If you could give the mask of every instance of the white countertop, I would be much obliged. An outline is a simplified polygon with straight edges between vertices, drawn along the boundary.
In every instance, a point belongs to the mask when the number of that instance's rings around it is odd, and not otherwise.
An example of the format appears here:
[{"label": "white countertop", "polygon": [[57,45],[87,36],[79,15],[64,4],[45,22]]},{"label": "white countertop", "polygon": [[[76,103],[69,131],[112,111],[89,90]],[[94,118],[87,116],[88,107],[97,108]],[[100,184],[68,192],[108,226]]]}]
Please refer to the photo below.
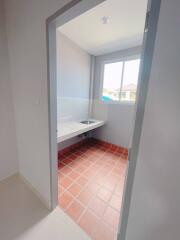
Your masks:
[{"label": "white countertop", "polygon": [[67,140],[71,138],[79,135],[88,131],[95,129],[104,125],[106,123],[103,121],[98,120],[90,119],[96,122],[89,124],[83,124],[79,122],[67,121],[69,122],[59,123],[58,125],[57,142],[59,143],[63,141]]}]

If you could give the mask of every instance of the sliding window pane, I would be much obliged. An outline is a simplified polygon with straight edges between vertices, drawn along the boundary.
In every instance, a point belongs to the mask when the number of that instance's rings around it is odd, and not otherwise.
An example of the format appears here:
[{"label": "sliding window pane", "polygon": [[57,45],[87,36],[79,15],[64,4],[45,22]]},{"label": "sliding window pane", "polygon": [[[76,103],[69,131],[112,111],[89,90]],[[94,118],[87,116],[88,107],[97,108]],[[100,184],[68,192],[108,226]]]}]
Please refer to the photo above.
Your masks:
[{"label": "sliding window pane", "polygon": [[107,102],[110,101],[119,101],[120,94],[121,80],[122,76],[123,62],[114,62],[116,63],[105,64],[104,66],[104,70],[103,89],[103,93],[102,100]]},{"label": "sliding window pane", "polygon": [[139,69],[140,63],[140,59],[136,59],[134,60],[130,60],[125,62],[124,64],[124,68],[123,81],[121,91],[121,101],[127,101],[134,102],[136,99],[136,94],[138,81]]}]

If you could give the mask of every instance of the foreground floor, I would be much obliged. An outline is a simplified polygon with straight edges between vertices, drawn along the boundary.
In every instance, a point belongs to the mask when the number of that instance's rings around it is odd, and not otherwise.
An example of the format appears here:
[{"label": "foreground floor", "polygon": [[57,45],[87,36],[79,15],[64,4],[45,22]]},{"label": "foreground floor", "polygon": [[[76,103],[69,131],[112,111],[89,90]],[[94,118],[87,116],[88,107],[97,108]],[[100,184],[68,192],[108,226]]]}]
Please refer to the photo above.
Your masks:
[{"label": "foreground floor", "polygon": [[3,240],[64,240],[89,240],[90,238],[82,231],[80,227],[75,224],[58,206],[53,212],[49,212],[39,200],[20,179],[16,175],[4,181],[0,182],[0,239]]},{"label": "foreground floor", "polygon": [[125,150],[106,144],[95,142],[90,142],[64,154],[59,161],[59,205],[92,239],[99,240],[111,240],[116,239],[117,235],[120,213],[121,204],[127,161],[127,153]]}]

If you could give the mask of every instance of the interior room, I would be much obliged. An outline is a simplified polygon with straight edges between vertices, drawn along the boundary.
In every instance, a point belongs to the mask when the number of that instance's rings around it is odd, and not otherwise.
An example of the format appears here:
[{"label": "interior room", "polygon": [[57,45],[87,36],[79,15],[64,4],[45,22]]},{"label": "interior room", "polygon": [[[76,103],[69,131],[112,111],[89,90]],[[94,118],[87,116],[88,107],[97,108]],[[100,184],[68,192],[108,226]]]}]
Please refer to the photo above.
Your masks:
[{"label": "interior room", "polygon": [[[137,39],[142,35],[144,23],[141,17],[146,7],[143,0],[120,0],[116,2],[117,8],[110,12],[114,1],[94,0],[0,0],[0,240],[105,240],[109,239],[124,240],[180,240],[180,213],[179,209],[180,197],[179,189],[180,173],[180,106],[180,79],[180,56],[179,52],[180,44],[179,18],[180,0],[149,0],[145,28],[144,41]],[[140,59],[140,69],[137,89],[134,93],[134,85],[124,86],[127,81],[126,62],[130,63],[130,57],[140,55],[138,48],[142,53]],[[56,30],[57,34],[58,63],[56,80],[55,48]],[[119,20],[118,24],[110,34],[108,28],[113,26],[114,19]],[[99,7],[105,7],[110,1],[112,5],[94,15]],[[121,80],[116,79],[111,72],[117,71]],[[120,218],[117,236],[117,217]],[[87,14],[93,18],[86,22]],[[109,85],[109,75],[114,77]],[[115,33],[124,33],[118,37]],[[59,158],[57,160],[57,146]],[[83,21],[78,22],[83,17]]]},{"label": "interior room", "polygon": [[59,206],[93,239],[103,240],[107,239],[111,240],[117,237],[125,179],[128,162],[128,156],[131,145],[136,109],[136,103],[138,88],[138,80],[147,5],[147,1],[140,1],[142,4],[134,4],[130,1],[107,0],[57,28],[56,35],[57,71],[57,132],[58,154],[58,198]]}]

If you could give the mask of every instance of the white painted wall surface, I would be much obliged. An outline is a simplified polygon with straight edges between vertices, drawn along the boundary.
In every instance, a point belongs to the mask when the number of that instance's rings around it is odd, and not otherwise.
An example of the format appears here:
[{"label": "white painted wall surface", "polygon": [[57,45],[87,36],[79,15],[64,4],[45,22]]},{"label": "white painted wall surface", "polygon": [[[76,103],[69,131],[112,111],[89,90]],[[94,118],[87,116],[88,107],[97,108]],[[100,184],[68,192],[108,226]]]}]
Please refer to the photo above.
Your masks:
[{"label": "white painted wall surface", "polygon": [[88,116],[89,93],[90,79],[90,75],[91,59],[90,55],[61,33],[57,30],[57,98],[58,96],[57,103],[57,117],[58,117],[57,121],[60,122],[71,120],[79,121],[87,118]]},{"label": "white painted wall surface", "polygon": [[[90,79],[90,75],[91,59],[90,55],[65,36],[59,31],[57,31],[57,122],[59,123],[69,121],[78,121],[83,120],[88,118],[89,93]],[[60,150],[75,143],[79,142],[82,138],[76,137],[66,141],[58,144],[58,149]]]},{"label": "white painted wall surface", "polygon": [[17,150],[15,132],[15,127],[13,109],[11,84],[10,80],[9,67],[8,50],[6,34],[5,16],[4,9],[4,5],[2,0],[0,0],[0,180],[1,180],[17,172],[18,171]]},{"label": "white painted wall surface", "polygon": [[6,0],[5,3],[6,10],[7,28],[10,58],[10,67],[12,80],[13,98],[15,109],[15,116],[17,135],[19,166],[19,170],[20,172],[40,194],[48,206],[50,206],[51,199],[50,186],[50,170],[49,147],[48,105],[47,74],[46,41],[46,19],[64,5],[68,3],[68,0],[45,0],[35,0],[31,1],[17,0]]},{"label": "white painted wall surface", "polygon": [[[48,103],[47,59],[46,38],[46,19],[71,1],[69,0],[33,0],[29,1],[19,0],[5,0],[6,19],[7,27],[7,33],[9,48],[10,66],[12,85],[16,127],[19,165],[19,171],[39,193],[49,207],[51,200],[50,183],[51,185],[50,177],[49,136]],[[86,8],[85,4],[92,7],[97,3],[98,4],[104,0],[83,0],[85,10]],[[77,12],[77,8],[76,11],[70,11],[71,13],[69,17],[76,16]]]},{"label": "white painted wall surface", "polygon": [[180,239],[180,229],[179,227],[180,219],[180,163],[180,96],[179,92],[180,88],[180,32],[179,28],[180,24],[179,12],[180,6],[180,1],[174,0],[162,0],[156,41],[155,44],[155,49],[146,105],[138,159],[133,189],[129,219],[128,223],[126,240],[138,239],[139,240],[176,240]]},{"label": "white painted wall surface", "polygon": [[103,62],[110,61],[119,60],[125,57],[136,55],[141,53],[141,47],[136,47],[126,50],[119,51],[109,54],[107,54],[95,57],[95,62],[94,85],[94,90],[93,113],[94,118],[107,121],[106,125],[99,129],[94,132],[94,136],[99,139],[127,148],[131,146],[132,131],[133,131],[135,109],[133,104],[115,103],[111,104],[107,104],[103,103],[100,99],[101,90],[102,72],[102,66]]}]

